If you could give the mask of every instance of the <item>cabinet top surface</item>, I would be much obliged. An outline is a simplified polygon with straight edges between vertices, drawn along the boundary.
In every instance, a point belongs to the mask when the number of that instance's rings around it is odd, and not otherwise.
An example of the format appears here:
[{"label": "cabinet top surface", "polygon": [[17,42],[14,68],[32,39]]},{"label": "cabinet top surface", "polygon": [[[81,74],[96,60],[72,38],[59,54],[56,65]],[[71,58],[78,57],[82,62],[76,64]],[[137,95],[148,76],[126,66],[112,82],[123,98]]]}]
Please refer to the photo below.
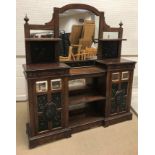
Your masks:
[{"label": "cabinet top surface", "polygon": [[97,60],[97,62],[108,65],[114,65],[117,64],[115,65],[120,64],[134,64],[137,62],[129,60],[121,58],[118,59],[109,59],[101,60]]},{"label": "cabinet top surface", "polygon": [[70,71],[70,76],[75,76],[90,75],[97,74],[101,74],[106,72],[105,69],[100,68],[96,66],[91,66],[89,67],[74,68],[71,68]]},{"label": "cabinet top surface", "polygon": [[24,71],[35,71],[48,70],[63,69],[69,69],[70,67],[64,63],[50,63],[46,64],[26,64],[28,65],[25,64],[23,65]]}]

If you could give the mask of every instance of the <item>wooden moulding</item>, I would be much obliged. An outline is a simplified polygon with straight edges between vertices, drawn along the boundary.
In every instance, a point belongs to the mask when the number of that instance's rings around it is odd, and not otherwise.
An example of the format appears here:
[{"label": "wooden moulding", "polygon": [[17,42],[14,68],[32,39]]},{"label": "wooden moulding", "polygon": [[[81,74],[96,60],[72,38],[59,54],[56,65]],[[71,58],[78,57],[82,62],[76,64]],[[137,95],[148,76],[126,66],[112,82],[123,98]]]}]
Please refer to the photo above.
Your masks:
[{"label": "wooden moulding", "polygon": [[107,127],[110,125],[125,121],[133,119],[132,118],[132,113],[130,112],[119,115],[118,115],[107,118],[101,117],[96,117],[86,118],[86,120],[80,121],[78,125],[78,123],[76,124],[72,121],[69,126],[70,127],[66,128],[60,130],[52,131],[48,133],[43,134],[31,137],[31,130],[28,123],[26,125],[26,131],[28,135],[29,147],[29,148],[33,148],[40,145],[47,143],[64,138],[68,138],[71,137],[72,134],[78,132],[92,128],[100,126]]}]

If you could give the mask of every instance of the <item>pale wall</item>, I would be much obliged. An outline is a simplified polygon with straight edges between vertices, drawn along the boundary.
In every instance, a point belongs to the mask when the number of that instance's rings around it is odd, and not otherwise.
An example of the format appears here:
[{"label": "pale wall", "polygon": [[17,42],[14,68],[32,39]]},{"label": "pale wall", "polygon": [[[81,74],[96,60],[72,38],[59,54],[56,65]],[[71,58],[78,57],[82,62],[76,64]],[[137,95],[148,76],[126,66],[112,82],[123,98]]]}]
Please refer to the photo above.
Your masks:
[{"label": "pale wall", "polygon": [[[83,1],[77,0],[71,0],[73,1],[65,0],[48,0],[44,1],[34,0],[18,0],[16,1],[17,9],[17,15],[16,19],[17,31],[16,30],[17,36],[17,45],[16,43],[17,51],[17,100],[24,100],[27,98],[26,91],[26,86],[22,68],[21,64],[25,63],[25,55],[24,34],[24,25],[23,27],[24,22],[23,17],[24,19],[25,14],[27,14],[30,20],[29,23],[34,24],[42,24],[47,22],[50,21],[52,17],[53,7],[61,7],[66,4],[71,3],[83,3],[94,6],[95,7],[99,10],[105,12],[105,18],[107,23],[111,26],[115,26],[117,27],[119,22],[122,21],[124,25],[123,24],[124,32],[124,38],[127,38],[127,42],[123,42],[122,53],[122,55],[126,56],[130,56],[130,59],[134,59],[137,60],[138,47],[137,46],[137,0],[95,0],[97,1],[87,0]],[[136,69],[134,78],[136,82],[137,80],[137,67]],[[132,105],[137,108],[137,101],[135,101],[136,106]],[[135,86],[137,90],[137,84],[133,85]]]}]

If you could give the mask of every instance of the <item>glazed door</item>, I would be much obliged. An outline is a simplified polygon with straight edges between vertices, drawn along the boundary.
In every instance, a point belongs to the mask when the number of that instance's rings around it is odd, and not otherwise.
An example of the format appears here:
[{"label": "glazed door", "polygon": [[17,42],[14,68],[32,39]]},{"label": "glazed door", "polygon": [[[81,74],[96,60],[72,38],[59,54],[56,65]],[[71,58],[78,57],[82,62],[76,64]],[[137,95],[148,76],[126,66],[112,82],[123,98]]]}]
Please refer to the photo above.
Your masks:
[{"label": "glazed door", "polygon": [[122,113],[127,111],[128,109],[128,104],[129,106],[128,102],[129,94],[128,96],[129,89],[129,85],[130,71],[121,71],[117,72],[112,72],[111,75],[111,80],[110,84],[111,82],[110,99],[110,115],[113,115]]},{"label": "glazed door", "polygon": [[60,129],[64,126],[64,120],[62,119],[63,117],[64,111],[63,106],[64,108],[64,94],[63,96],[64,90],[63,88],[64,80],[63,78],[49,78],[47,79],[40,79],[35,81],[34,88],[35,107],[34,109],[35,117],[36,134],[38,134],[46,132],[53,130]]}]

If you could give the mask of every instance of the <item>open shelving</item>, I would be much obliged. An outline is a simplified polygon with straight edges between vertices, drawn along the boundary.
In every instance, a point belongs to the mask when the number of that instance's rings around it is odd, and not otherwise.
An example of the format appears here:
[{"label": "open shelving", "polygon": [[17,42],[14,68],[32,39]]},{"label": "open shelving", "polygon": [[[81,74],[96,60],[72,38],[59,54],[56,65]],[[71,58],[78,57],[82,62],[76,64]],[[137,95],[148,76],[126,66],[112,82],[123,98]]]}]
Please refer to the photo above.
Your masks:
[{"label": "open shelving", "polygon": [[104,117],[104,108],[106,99],[105,90],[105,70],[100,68],[97,66],[88,66],[90,67],[85,67],[71,68],[70,71],[70,76],[71,76],[70,80],[84,79],[85,80],[84,85],[72,87],[69,86],[69,113],[69,126],[73,131],[73,132],[79,129],[80,127],[85,126],[85,128],[90,127],[95,124],[96,125],[101,124],[103,121]]}]

